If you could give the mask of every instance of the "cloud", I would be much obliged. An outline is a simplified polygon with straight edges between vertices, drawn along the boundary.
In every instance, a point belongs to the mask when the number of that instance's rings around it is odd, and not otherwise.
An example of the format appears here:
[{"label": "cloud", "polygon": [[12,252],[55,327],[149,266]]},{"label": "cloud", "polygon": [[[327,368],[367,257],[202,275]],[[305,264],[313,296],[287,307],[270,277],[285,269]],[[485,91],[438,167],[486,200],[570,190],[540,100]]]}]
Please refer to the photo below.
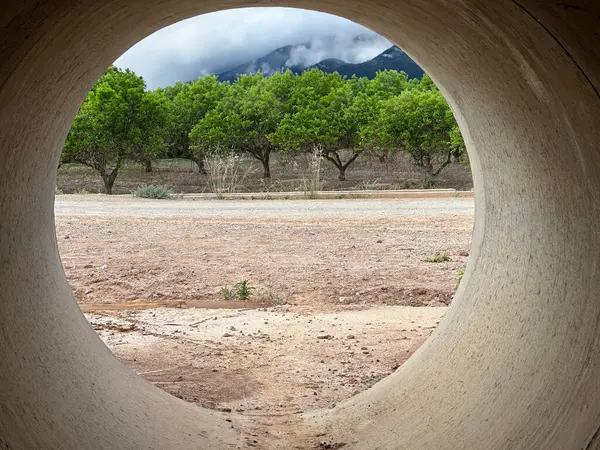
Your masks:
[{"label": "cloud", "polygon": [[390,42],[381,36],[373,33],[362,34],[357,36],[346,33],[339,33],[335,35],[323,37],[313,37],[309,44],[295,47],[291,52],[290,58],[285,65],[291,67],[296,66],[307,67],[318,63],[326,59],[338,59],[350,63],[360,63],[371,59],[378,55],[391,46]]},{"label": "cloud", "polygon": [[273,74],[276,70],[277,69],[272,69],[270,65],[267,63],[262,63],[260,66],[260,71],[261,71],[263,75],[268,76]]},{"label": "cloud", "polygon": [[[362,26],[348,20],[328,14],[305,10],[273,7],[269,8],[249,8],[223,11],[204,15],[183,21],[161,30],[144,39],[121,56],[114,64],[120,67],[132,69],[144,78],[151,89],[180,81],[187,81],[209,73],[220,73],[245,62],[254,60],[282,46],[310,43],[306,48],[297,49],[291,57],[302,65],[311,65],[327,58],[336,58],[352,62],[361,62],[370,59],[391,45],[388,41]],[[353,39],[357,39],[357,50],[352,50]]]}]

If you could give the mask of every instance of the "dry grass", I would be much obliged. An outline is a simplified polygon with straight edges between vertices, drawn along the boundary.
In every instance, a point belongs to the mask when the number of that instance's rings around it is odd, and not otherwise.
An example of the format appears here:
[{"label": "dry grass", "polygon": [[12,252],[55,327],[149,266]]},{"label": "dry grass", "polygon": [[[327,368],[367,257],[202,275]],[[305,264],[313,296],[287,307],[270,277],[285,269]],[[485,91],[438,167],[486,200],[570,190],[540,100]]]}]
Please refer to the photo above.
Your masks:
[{"label": "dry grass", "polygon": [[[337,180],[337,169],[325,160],[320,162],[319,172],[323,190],[358,190],[368,185],[370,189],[401,189],[422,187],[422,176],[403,155],[398,155],[383,163],[374,156],[364,154],[347,170],[347,181],[341,182]],[[210,176],[198,173],[195,164],[188,160],[176,159],[155,161],[153,173],[144,173],[142,166],[131,164],[121,168],[114,187],[114,193],[119,194],[131,193],[143,184],[165,186],[178,193],[187,193],[210,192]],[[308,188],[307,181],[311,180],[310,162],[312,158],[311,154],[297,156],[293,158],[280,154],[273,154],[271,164],[272,179],[267,181],[262,179],[262,170],[258,161],[246,160],[248,174],[236,188],[239,192],[249,192],[302,191]],[[68,194],[73,193],[95,193],[104,192],[100,176],[90,168],[75,164],[64,164],[58,172],[57,192]],[[470,189],[473,185],[470,172],[459,164],[453,164],[442,173],[436,186],[442,188]]]}]

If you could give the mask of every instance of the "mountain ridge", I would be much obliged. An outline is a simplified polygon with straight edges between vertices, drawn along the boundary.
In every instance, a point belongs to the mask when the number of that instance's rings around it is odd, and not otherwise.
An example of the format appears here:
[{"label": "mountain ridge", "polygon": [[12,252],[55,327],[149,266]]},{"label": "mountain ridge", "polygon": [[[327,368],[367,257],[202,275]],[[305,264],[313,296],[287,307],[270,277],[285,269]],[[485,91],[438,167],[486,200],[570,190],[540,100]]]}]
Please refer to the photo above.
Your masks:
[{"label": "mountain ridge", "polygon": [[352,63],[336,58],[327,58],[315,64],[305,66],[297,64],[291,64],[293,52],[299,48],[310,49],[310,44],[303,44],[299,45],[288,45],[277,49],[257,59],[244,63],[224,72],[217,74],[220,81],[228,81],[232,82],[244,74],[254,74],[260,71],[266,76],[289,69],[294,73],[299,74],[307,70],[316,68],[328,73],[338,72],[339,74],[348,78],[352,76],[374,78],[377,72],[381,70],[393,70],[404,71],[411,78],[421,78],[424,72],[406,53],[396,46],[392,46],[370,60],[360,63]]}]

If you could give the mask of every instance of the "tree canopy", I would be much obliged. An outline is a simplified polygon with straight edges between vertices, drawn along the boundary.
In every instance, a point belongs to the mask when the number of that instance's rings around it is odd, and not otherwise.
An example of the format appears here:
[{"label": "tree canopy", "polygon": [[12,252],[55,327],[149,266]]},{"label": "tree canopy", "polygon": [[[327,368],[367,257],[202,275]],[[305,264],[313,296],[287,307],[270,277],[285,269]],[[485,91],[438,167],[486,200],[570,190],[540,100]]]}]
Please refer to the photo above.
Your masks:
[{"label": "tree canopy", "polygon": [[264,179],[271,177],[270,160],[272,152],[287,152],[291,154],[314,151],[337,168],[339,181],[345,180],[348,167],[363,153],[373,153],[383,160],[392,152],[406,152],[425,175],[427,184],[431,186],[443,169],[454,160],[465,160],[465,145],[450,108],[429,76],[409,81],[405,73],[388,70],[379,72],[374,79],[341,77],[338,73],[328,74],[314,68],[297,75],[288,70],[266,77],[260,73],[241,76],[233,83],[221,82],[214,76],[206,76],[187,83],[180,83],[154,91],[146,91],[144,80],[130,71],[110,67],[97,82],[82,105],[74,121],[65,146],[63,161],[80,162],[96,169],[104,180],[106,190],[110,193],[119,169],[126,160],[138,162],[151,170],[151,160],[164,157],[180,157],[195,161],[201,171],[206,154],[246,153],[262,163]]},{"label": "tree canopy", "polygon": [[431,185],[434,179],[446,166],[452,162],[452,157],[460,158],[464,148],[457,140],[456,132],[458,128],[451,110],[441,93],[435,86],[428,77],[424,77],[419,86],[415,86],[404,91],[381,102],[376,119],[364,128],[362,134],[362,144],[374,148],[392,151],[402,150],[410,154],[414,162],[425,173],[427,185]]},{"label": "tree canopy", "polygon": [[145,82],[131,71],[110,67],[96,83],[84,101],[74,121],[64,147],[62,160],[77,162],[93,168],[99,172],[105,184],[106,192],[110,194],[119,169],[126,160],[142,162],[156,158],[164,149],[163,133],[166,117],[166,104],[161,96],[146,90]]},{"label": "tree canopy", "polygon": [[227,91],[230,85],[218,82],[216,76],[207,76],[190,83],[178,83],[174,86],[156,91],[167,100],[168,108],[168,119],[166,123],[166,142],[171,157],[180,157],[193,160],[203,172],[203,157],[197,155],[191,148],[190,141],[190,132],[208,113],[214,109]]},{"label": "tree canopy", "polygon": [[203,118],[189,134],[195,151],[203,153],[208,152],[241,151],[249,153],[253,157],[261,162],[263,166],[263,178],[271,178],[269,165],[270,153],[275,148],[268,136],[277,129],[284,107],[283,100],[272,87],[272,82],[260,73],[253,75],[243,75],[231,86],[216,107]]}]

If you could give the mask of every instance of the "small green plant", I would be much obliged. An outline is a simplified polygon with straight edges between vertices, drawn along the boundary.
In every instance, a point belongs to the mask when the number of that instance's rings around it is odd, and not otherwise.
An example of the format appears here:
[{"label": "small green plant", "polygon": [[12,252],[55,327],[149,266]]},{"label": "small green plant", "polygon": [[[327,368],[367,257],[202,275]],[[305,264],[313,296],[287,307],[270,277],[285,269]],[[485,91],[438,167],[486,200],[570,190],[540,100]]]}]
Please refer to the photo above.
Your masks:
[{"label": "small green plant", "polygon": [[229,287],[223,287],[220,291],[220,295],[222,296],[223,300],[228,301],[234,300],[237,298],[235,290]]},{"label": "small green plant", "polygon": [[256,288],[250,285],[249,280],[241,280],[232,287],[225,286],[219,292],[222,298],[227,301],[238,300],[247,301],[250,297],[252,293]]},{"label": "small green plant", "polygon": [[256,288],[250,285],[249,280],[242,280],[234,285],[236,298],[240,300],[244,301],[248,300],[251,294]]},{"label": "small green plant", "polygon": [[149,185],[142,185],[136,189],[133,193],[134,197],[157,199],[167,199],[171,197],[172,191],[165,186]]},{"label": "small green plant", "polygon": [[465,266],[462,266],[459,270],[457,276],[457,283],[455,289],[455,290],[458,289],[464,275],[465,270]]},{"label": "small green plant", "polygon": [[271,299],[271,302],[279,306],[287,305],[288,303],[288,302],[285,298],[278,295],[274,295]]},{"label": "small green plant", "polygon": [[63,193],[63,192],[57,185],[55,188],[55,195],[62,195]]},{"label": "small green plant", "polygon": [[438,253],[433,256],[425,259],[424,261],[426,262],[433,263],[441,263],[451,261],[450,257],[445,253]]}]

